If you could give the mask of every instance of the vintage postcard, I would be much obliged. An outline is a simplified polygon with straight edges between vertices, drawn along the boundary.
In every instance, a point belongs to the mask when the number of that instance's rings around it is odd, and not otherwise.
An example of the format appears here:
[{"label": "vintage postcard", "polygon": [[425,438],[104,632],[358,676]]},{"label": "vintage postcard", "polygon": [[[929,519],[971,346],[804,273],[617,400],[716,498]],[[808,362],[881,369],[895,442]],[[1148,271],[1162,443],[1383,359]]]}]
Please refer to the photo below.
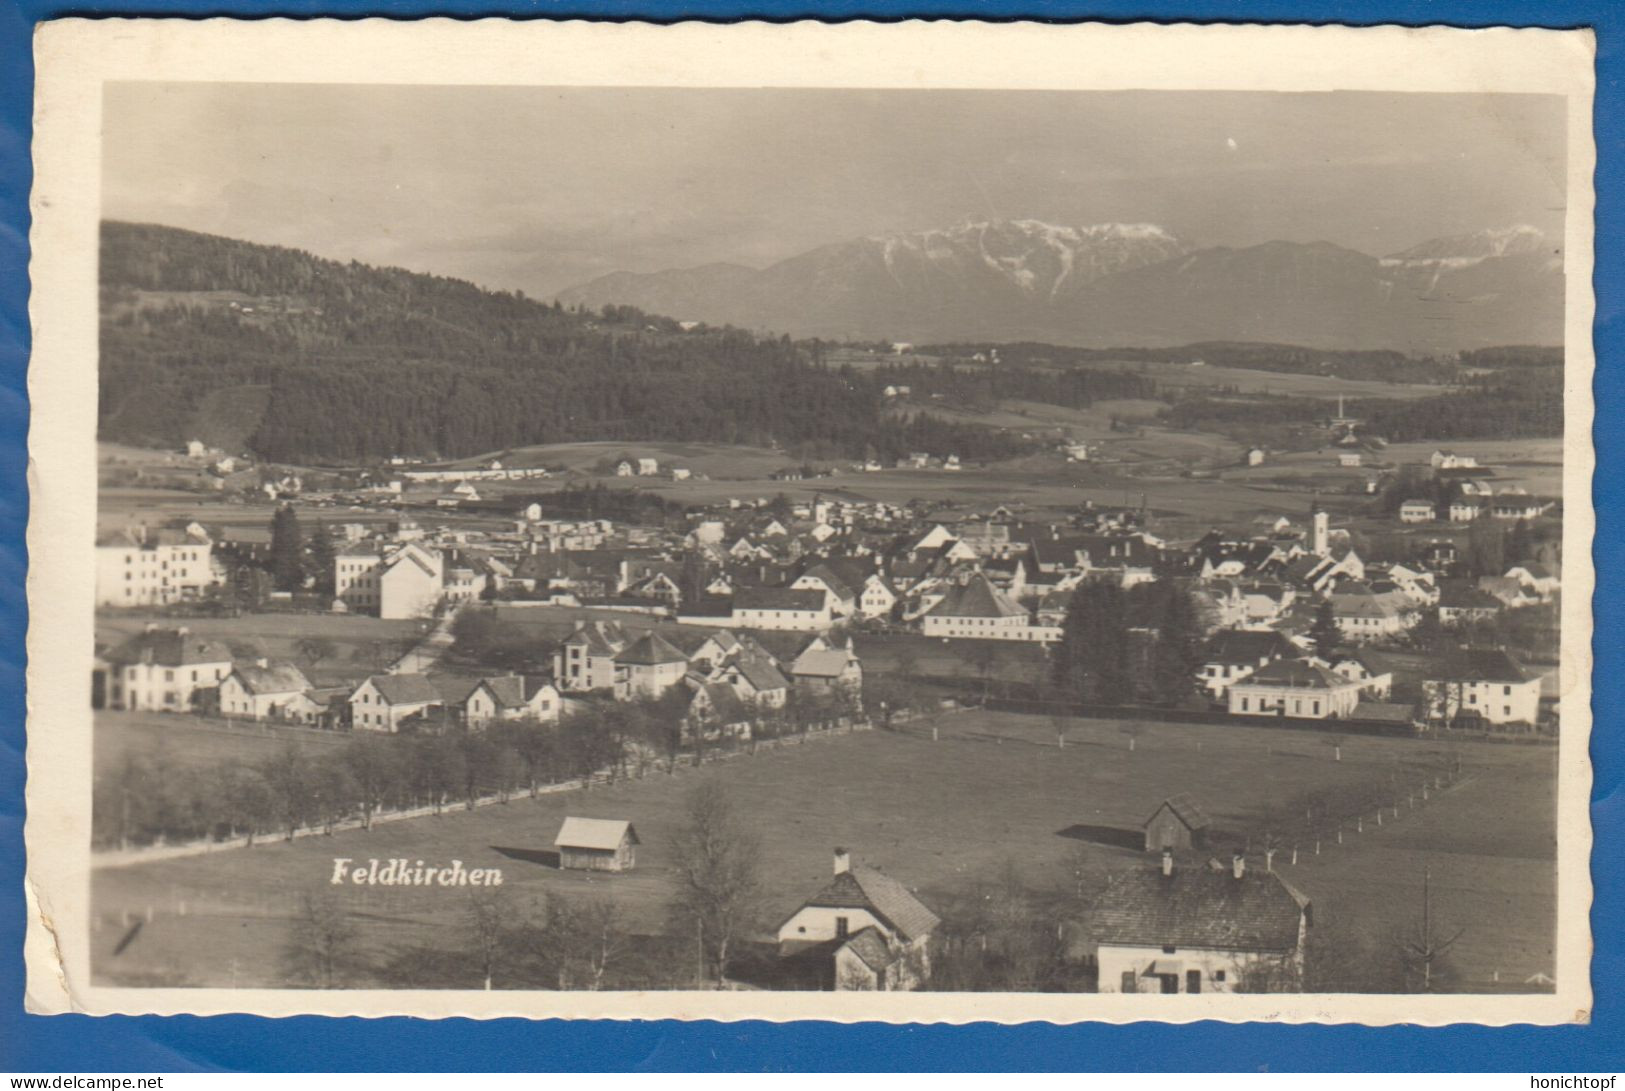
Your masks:
[{"label": "vintage postcard", "polygon": [[946,1021],[1574,1022],[1589,1019],[1593,41],[1588,32],[1248,26],[837,25],[63,20],[39,31],[34,193],[28,766],[29,998],[33,1011]]}]

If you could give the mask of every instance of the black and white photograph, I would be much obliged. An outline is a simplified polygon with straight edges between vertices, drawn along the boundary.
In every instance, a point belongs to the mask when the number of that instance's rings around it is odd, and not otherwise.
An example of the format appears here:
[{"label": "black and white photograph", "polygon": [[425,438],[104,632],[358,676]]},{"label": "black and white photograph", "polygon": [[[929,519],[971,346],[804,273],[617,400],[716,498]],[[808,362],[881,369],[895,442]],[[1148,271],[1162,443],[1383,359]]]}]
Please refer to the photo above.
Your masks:
[{"label": "black and white photograph", "polygon": [[1170,87],[734,86],[279,79],[111,77],[98,86],[91,193],[95,311],[83,338],[95,542],[65,542],[81,592],[70,707],[83,719],[83,984],[126,999],[279,994],[290,1012],[351,992],[499,997],[508,1014],[545,993],[654,997],[649,1012],[747,1015],[802,993],[800,1015],[920,1018],[936,995],[980,1019],[978,994],[1044,997],[1046,1018],[1253,1018],[1295,1003],[1302,1019],[1416,1010],[1469,1020],[1479,1005],[1588,994],[1585,874],[1559,861],[1590,832],[1563,824],[1564,761],[1584,763],[1590,603],[1588,430],[1590,345],[1573,345],[1574,233],[1591,231],[1571,96],[1560,92]]}]

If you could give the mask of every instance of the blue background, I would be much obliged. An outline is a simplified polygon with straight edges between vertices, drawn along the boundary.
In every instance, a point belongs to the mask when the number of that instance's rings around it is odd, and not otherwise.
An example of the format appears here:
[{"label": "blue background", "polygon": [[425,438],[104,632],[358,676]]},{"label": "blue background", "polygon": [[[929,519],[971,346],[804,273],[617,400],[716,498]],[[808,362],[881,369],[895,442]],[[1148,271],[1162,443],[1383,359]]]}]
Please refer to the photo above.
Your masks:
[{"label": "blue background", "polygon": [[[1625,1069],[1625,949],[1622,945],[1622,807],[1619,790],[1625,751],[1614,731],[1624,659],[1614,618],[1622,616],[1621,572],[1625,550],[1614,505],[1623,498],[1618,463],[1625,427],[1611,412],[1625,408],[1625,388],[1614,359],[1622,341],[1618,304],[1625,285],[1621,240],[1622,41],[1625,37],[1625,3],[1449,1],[1313,3],[1286,0],[1056,3],[1033,0],[927,3],[778,0],[576,0],[559,6],[439,0],[235,0],[158,0],[70,5],[0,0],[0,1070],[31,1072],[238,1070],[1002,1070],[1394,1070],[1604,1072]],[[27,248],[33,24],[55,16],[134,15],[341,16],[498,15],[675,19],[979,17],[1001,19],[1318,22],[1592,27],[1598,32],[1596,318],[1597,571],[1593,823],[1599,849],[1593,861],[1596,1007],[1591,1025],[1550,1028],[1391,1028],[1194,1025],[893,1027],[879,1025],[496,1022],[247,1017],[32,1017],[22,1012],[23,864],[22,844],[26,487]]]}]

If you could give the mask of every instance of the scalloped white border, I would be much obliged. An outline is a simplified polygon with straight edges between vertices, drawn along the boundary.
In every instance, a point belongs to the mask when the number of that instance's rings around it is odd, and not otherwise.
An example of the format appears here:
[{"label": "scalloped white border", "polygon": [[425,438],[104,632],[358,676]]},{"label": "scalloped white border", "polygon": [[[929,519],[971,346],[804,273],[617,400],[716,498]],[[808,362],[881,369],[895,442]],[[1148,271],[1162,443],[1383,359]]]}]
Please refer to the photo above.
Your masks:
[{"label": "scalloped white border", "polygon": [[[591,22],[73,19],[38,28],[31,280],[34,357],[31,368],[29,637],[27,1008],[40,1013],[208,1014],[735,1019],[919,1022],[1236,1021],[1505,1024],[1586,1021],[1590,1007],[1589,762],[1592,562],[1592,316],[1594,36],[1588,31],[1304,26],[980,23],[610,24]],[[93,643],[92,547],[95,520],[96,276],[102,82],[158,79],[208,81],[601,86],[1333,90],[1551,92],[1569,97],[1564,595],[1559,809],[1557,993],[1539,996],[1156,996],[1018,994],[687,992],[607,993],[137,989],[93,986],[88,975],[91,721],[84,690]]]}]

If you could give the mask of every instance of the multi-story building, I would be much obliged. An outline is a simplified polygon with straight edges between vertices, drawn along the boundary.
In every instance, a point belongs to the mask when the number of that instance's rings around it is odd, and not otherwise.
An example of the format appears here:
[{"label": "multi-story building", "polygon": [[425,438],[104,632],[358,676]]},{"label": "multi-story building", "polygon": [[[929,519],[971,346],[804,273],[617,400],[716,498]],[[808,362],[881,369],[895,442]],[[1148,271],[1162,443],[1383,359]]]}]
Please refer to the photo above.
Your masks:
[{"label": "multi-story building", "polygon": [[217,583],[212,564],[212,541],[196,527],[184,530],[135,527],[99,538],[97,544],[96,602],[98,606],[140,606],[163,605],[200,597],[206,589]]}]

